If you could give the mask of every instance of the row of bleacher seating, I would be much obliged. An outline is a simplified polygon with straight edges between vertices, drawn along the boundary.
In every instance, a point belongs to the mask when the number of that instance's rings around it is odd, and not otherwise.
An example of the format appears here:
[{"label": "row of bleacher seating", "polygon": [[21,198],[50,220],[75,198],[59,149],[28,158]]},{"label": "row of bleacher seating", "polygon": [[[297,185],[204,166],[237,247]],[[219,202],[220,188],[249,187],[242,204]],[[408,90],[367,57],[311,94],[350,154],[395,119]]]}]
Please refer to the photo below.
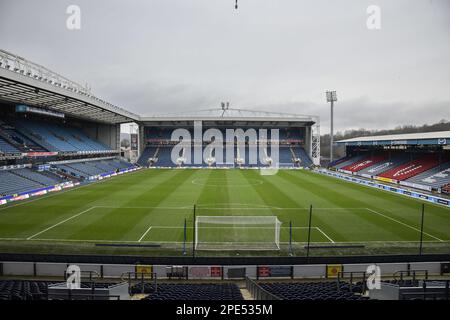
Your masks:
[{"label": "row of bleacher seating", "polygon": [[13,126],[4,122],[0,123],[0,139],[4,140],[7,143],[12,147],[20,152],[44,152],[48,150],[39,145],[22,134]]},{"label": "row of bleacher seating", "polygon": [[348,165],[344,167],[342,167],[342,170],[348,170],[346,171],[356,172],[372,166],[386,159],[386,155],[374,155],[376,156],[371,156],[367,157]]},{"label": "row of bleacher seating", "polygon": [[4,170],[0,170],[0,195],[4,196],[11,195],[33,190],[39,189],[47,186],[51,186],[59,183],[64,182],[64,178],[50,172],[40,172],[34,171],[28,168],[22,168],[24,169]]},{"label": "row of bleacher seating", "polygon": [[335,168],[352,172],[356,172],[361,175],[377,176],[392,179],[399,181],[405,181],[416,184],[437,188],[444,186],[450,182],[450,159],[448,155],[443,156],[439,156],[435,154],[415,155],[414,156],[404,153],[394,153],[390,155],[382,153],[368,156],[362,155],[346,158],[335,166]]},{"label": "row of bleacher seating", "polygon": [[[69,181],[69,179],[56,171],[38,171],[28,168],[19,168],[21,169],[4,170],[0,170],[0,196],[5,196],[17,194],[58,184]],[[116,159],[103,160],[89,161],[57,165],[52,170],[56,169],[76,178],[85,179],[89,177],[134,167],[134,165],[124,161]]]},{"label": "row of bleacher seating", "polygon": [[[178,165],[172,162],[171,156],[172,150],[172,146],[150,146],[145,148],[138,161],[141,166],[149,166],[149,159],[156,157],[157,161],[153,165],[161,167],[174,167]],[[296,147],[280,146],[279,151],[279,163],[284,165],[288,164],[308,167],[312,165],[312,162],[305,150],[301,147],[297,146]],[[238,156],[245,162],[241,165],[247,167],[256,166],[260,167],[269,165],[262,159],[261,159],[258,152],[256,159],[256,162],[250,159],[248,146],[245,147],[245,154],[244,158],[238,151],[238,149],[235,145],[234,152],[234,159],[232,160],[232,164],[238,166],[239,164],[237,161]],[[222,161],[217,154],[216,161],[212,166],[219,166],[227,163],[227,152],[225,147],[222,151]],[[202,164],[186,164],[186,166],[191,166],[204,167],[208,166],[207,162]],[[265,150],[270,158],[270,146]],[[300,162],[294,163],[294,158],[298,159]]]},{"label": "row of bleacher seating", "polygon": [[[49,281],[39,281],[17,280],[0,280],[0,300],[45,300],[49,285],[60,283],[61,282]],[[81,282],[81,288],[89,288],[93,287],[98,288],[106,288],[112,285],[111,283],[91,283]]]},{"label": "row of bleacher seating", "polygon": [[385,178],[396,179],[394,180],[402,181],[417,175],[439,165],[439,160],[437,156],[433,155],[425,155],[425,156],[394,168],[384,172],[380,176]]},{"label": "row of bleacher seating", "polygon": [[103,144],[95,140],[90,138],[80,129],[66,125],[61,125],[56,123],[44,122],[40,122],[20,119],[15,121],[14,126],[23,136],[41,146],[49,151],[58,152],[77,152],[81,151],[86,152],[102,152],[110,150],[110,148]]},{"label": "row of bleacher seating", "polygon": [[59,164],[54,165],[55,168],[65,173],[80,179],[86,179],[92,176],[102,175],[101,174],[114,172],[118,170],[131,168],[135,166],[125,161],[114,159],[108,159],[106,160],[82,161],[78,162],[74,162]]},{"label": "row of bleacher seating", "polygon": [[284,300],[367,300],[368,298],[361,295],[362,287],[361,283],[351,286],[347,283],[343,282],[339,283],[335,282],[292,282],[288,283],[280,282],[273,282],[269,283],[259,283],[259,286],[270,293]]},{"label": "row of bleacher seating", "polygon": [[9,154],[17,154],[22,152],[9,143],[1,137],[0,138],[0,153]]},{"label": "row of bleacher seating", "polygon": [[[166,283],[158,284],[156,288],[153,284],[144,283],[144,293],[149,294],[144,300],[222,300],[243,300],[243,298],[239,288],[236,284],[231,284],[227,283],[223,284],[178,284]],[[141,293],[142,289],[141,284],[132,287],[131,292],[134,294]]]},{"label": "row of bleacher seating", "polygon": [[[173,129],[145,128],[145,135],[146,139],[151,140],[170,140],[172,135]],[[278,139],[281,140],[300,140],[304,139],[304,130],[300,128],[292,128],[288,129],[284,128],[279,130]],[[226,133],[226,129],[222,128],[213,128],[219,130],[222,134],[225,141],[227,136]],[[191,128],[187,129],[192,137],[194,137],[194,130]],[[271,129],[267,129],[267,138],[270,139],[271,137]]]}]

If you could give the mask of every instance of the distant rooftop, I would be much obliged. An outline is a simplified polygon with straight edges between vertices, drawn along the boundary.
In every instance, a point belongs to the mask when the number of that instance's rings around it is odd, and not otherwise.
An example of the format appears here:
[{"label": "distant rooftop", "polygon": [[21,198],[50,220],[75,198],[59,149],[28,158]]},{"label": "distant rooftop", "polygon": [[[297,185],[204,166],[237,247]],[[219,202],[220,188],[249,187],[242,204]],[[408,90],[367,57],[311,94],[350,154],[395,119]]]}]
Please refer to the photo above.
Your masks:
[{"label": "distant rooftop", "polygon": [[219,120],[250,121],[288,121],[315,122],[319,120],[317,116],[293,114],[289,113],[271,112],[263,111],[228,108],[223,109],[221,108],[213,108],[211,109],[205,109],[192,111],[172,113],[155,114],[150,116],[142,116],[140,121],[175,121],[179,120],[184,121],[206,120],[221,121]]},{"label": "distant rooftop", "polygon": [[435,144],[438,145],[445,145],[450,144],[450,131],[439,131],[435,132],[416,133],[404,134],[385,135],[375,136],[366,136],[348,139],[337,141],[338,144],[353,145],[415,145],[413,144],[419,145],[424,144],[431,145]]}]

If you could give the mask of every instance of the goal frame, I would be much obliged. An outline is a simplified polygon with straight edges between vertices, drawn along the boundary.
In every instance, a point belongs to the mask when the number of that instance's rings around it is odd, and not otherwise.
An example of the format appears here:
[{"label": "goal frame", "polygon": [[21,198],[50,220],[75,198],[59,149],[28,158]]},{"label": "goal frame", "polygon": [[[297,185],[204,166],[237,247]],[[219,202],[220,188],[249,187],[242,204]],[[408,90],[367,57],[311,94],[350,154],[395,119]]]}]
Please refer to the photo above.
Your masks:
[{"label": "goal frame", "polygon": [[[250,216],[246,215],[242,216],[236,216],[196,216],[194,227],[195,231],[194,246],[195,250],[204,251],[217,251],[221,250],[230,251],[271,251],[280,250],[280,241],[281,225],[282,223],[277,216]],[[209,248],[207,244],[205,247],[201,246],[202,242],[199,242],[199,223],[219,224],[226,224],[230,225],[235,224],[237,220],[238,224],[251,226],[252,224],[256,229],[258,225],[267,225],[272,224],[274,229],[274,238],[269,247],[263,247],[265,242],[261,241],[249,242],[241,242],[238,240],[234,241],[212,242],[214,245]],[[202,221],[205,217],[209,218],[207,222]],[[216,219],[223,222],[214,222],[215,217]],[[258,222],[258,218],[265,222]],[[270,242],[266,242],[267,245]]]}]

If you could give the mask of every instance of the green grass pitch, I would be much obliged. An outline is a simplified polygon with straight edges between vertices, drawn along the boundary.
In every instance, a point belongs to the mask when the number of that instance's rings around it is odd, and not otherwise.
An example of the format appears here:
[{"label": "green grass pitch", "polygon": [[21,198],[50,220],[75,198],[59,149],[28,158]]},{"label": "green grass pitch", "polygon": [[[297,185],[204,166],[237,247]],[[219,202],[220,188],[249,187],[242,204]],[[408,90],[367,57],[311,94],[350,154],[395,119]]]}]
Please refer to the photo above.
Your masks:
[{"label": "green grass pitch", "polygon": [[[268,252],[247,253],[256,254],[285,255],[289,238],[289,223],[292,222],[292,236],[294,255],[304,255],[308,232],[309,205],[313,206],[311,240],[315,245],[337,246],[360,243],[365,248],[340,248],[314,249],[313,254],[344,254],[417,253],[420,237],[421,201],[339,180],[304,170],[281,170],[274,176],[261,176],[258,170],[148,169],[77,188],[0,207],[0,252],[84,253],[177,255],[182,254],[185,219],[187,224],[187,237],[186,252],[190,254],[193,236],[193,207],[196,203],[196,214],[208,216],[232,215],[277,216],[282,223],[280,236],[281,250]],[[425,203],[424,253],[450,253],[450,209],[441,206]],[[220,230],[203,231],[202,238],[224,240],[246,238],[257,239],[264,236],[265,230],[254,228],[233,228],[228,226],[228,231]],[[140,247],[101,247],[97,244],[116,244],[147,245]],[[238,252],[228,251],[210,252],[198,252],[205,255],[233,255]]]}]

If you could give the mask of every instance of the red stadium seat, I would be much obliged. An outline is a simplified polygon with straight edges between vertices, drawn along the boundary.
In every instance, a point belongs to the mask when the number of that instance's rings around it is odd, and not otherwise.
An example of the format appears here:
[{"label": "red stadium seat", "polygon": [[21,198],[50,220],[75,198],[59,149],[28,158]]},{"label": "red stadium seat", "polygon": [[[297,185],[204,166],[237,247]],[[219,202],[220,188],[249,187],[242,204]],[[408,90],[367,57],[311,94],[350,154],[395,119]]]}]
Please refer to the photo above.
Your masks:
[{"label": "red stadium seat", "polygon": [[380,177],[388,178],[393,179],[399,181],[405,180],[412,177],[439,165],[439,161],[436,155],[427,155],[420,158],[394,168],[387,171],[380,175]]},{"label": "red stadium seat", "polygon": [[356,172],[364,169],[384,160],[387,159],[387,155],[376,155],[378,156],[374,156],[368,157],[356,162],[342,168],[340,169],[355,172]]}]

